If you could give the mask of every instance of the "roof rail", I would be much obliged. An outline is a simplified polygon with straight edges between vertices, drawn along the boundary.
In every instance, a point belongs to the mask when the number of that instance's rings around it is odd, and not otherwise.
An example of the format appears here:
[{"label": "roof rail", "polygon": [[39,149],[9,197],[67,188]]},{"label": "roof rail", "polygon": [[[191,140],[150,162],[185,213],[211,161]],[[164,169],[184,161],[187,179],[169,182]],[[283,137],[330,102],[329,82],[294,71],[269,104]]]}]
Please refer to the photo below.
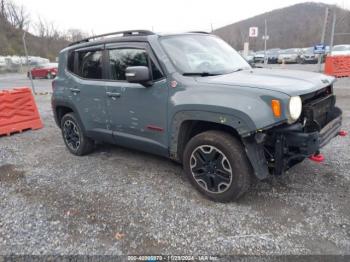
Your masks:
[{"label": "roof rail", "polygon": [[121,31],[109,33],[97,35],[82,39],[78,41],[74,42],[68,45],[70,46],[85,42],[89,42],[91,40],[104,37],[107,36],[117,35],[126,36],[131,36],[136,35],[134,36],[154,35],[155,33],[151,31],[145,30],[129,30],[125,31]]},{"label": "roof rail", "polygon": [[212,34],[210,32],[200,31],[190,31],[187,33],[195,33],[208,34]]}]

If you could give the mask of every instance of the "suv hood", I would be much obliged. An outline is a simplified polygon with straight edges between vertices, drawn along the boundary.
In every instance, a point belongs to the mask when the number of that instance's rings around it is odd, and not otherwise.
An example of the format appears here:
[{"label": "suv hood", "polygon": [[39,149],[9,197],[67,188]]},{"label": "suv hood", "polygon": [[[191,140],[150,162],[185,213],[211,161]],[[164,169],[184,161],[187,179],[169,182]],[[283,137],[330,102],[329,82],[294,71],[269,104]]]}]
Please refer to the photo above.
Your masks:
[{"label": "suv hood", "polygon": [[198,77],[197,81],[201,83],[220,85],[228,85],[233,87],[237,86],[254,88],[265,89],[280,92],[292,96],[301,95],[313,92],[325,87],[331,84],[335,81],[335,77],[328,76],[323,74],[303,71],[280,69],[253,69],[251,70],[245,70],[223,75],[208,77]]}]

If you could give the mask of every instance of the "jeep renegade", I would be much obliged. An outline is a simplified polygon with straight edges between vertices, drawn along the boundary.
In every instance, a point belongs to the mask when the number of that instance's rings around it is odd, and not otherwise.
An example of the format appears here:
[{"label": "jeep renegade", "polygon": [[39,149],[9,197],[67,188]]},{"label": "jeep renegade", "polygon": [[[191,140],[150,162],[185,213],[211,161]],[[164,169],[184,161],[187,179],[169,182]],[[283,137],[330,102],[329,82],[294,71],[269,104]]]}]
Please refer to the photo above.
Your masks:
[{"label": "jeep renegade", "polygon": [[335,96],[332,91],[335,78],[321,74],[301,71],[253,68],[228,44],[216,36],[200,32],[161,35],[148,31],[140,30],[118,32],[91,37],[72,44],[60,52],[58,74],[53,83],[52,107],[57,125],[61,128],[64,142],[71,153],[81,156],[93,151],[95,141],[102,141],[159,155],[170,158],[182,164],[186,175],[195,188],[210,199],[222,202],[236,200],[248,189],[253,175],[262,180],[271,175],[281,175],[286,170],[308,157],[319,154],[320,149],[340,132],[342,111],[335,106]]}]

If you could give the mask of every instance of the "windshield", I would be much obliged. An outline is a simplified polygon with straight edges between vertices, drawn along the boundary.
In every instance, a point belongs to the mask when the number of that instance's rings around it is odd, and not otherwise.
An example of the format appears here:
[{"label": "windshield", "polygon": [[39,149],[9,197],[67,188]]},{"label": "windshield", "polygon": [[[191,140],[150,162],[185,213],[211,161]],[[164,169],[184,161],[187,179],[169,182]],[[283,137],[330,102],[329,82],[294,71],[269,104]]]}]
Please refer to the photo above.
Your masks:
[{"label": "windshield", "polygon": [[306,53],[312,53],[313,55],[314,51],[314,47],[308,47],[310,48],[305,48],[303,52]]},{"label": "windshield", "polygon": [[333,47],[333,51],[343,51],[350,50],[350,44],[349,46],[343,45],[338,45],[340,46],[335,46]]},{"label": "windshield", "polygon": [[161,43],[166,52],[177,69],[184,74],[197,74],[205,73],[209,75],[221,74],[225,74],[244,69],[249,69],[251,68],[243,57],[224,41],[214,36],[208,35],[178,35],[176,36],[165,36],[161,38]]},{"label": "windshield", "polygon": [[283,50],[279,53],[284,54],[294,54],[298,53],[298,50],[296,49],[285,49],[287,50]]}]

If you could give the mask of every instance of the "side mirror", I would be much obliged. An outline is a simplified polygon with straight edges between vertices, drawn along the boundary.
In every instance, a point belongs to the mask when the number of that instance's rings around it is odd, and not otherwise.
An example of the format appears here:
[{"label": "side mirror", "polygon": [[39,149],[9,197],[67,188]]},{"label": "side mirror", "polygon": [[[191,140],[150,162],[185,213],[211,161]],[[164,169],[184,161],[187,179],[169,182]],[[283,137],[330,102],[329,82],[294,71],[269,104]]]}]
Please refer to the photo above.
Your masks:
[{"label": "side mirror", "polygon": [[125,73],[126,80],[131,83],[139,83],[144,85],[151,80],[150,75],[149,68],[145,66],[133,66],[131,67],[127,67]]}]

